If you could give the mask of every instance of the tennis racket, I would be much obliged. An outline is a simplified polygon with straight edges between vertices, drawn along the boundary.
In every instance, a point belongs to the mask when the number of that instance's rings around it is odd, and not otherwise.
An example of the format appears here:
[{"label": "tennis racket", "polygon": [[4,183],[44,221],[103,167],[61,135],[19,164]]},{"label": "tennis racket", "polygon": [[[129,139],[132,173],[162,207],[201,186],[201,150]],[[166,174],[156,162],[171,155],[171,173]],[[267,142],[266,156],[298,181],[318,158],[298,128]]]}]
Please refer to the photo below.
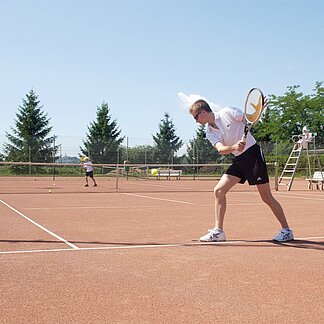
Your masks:
[{"label": "tennis racket", "polygon": [[244,110],[245,126],[243,135],[242,140],[246,139],[248,133],[256,122],[258,122],[263,112],[267,105],[267,101],[261,90],[257,88],[252,88],[248,93],[245,103],[244,108]]}]

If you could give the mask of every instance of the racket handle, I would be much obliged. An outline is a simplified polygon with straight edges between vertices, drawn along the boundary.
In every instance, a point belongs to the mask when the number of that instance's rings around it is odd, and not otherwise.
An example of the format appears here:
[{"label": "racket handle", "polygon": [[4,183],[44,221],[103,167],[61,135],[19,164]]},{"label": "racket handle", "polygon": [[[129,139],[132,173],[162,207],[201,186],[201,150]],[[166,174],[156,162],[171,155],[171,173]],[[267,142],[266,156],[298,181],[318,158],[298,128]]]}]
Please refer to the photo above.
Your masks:
[{"label": "racket handle", "polygon": [[242,139],[242,141],[245,141],[249,130],[247,126],[245,125],[243,134]]}]

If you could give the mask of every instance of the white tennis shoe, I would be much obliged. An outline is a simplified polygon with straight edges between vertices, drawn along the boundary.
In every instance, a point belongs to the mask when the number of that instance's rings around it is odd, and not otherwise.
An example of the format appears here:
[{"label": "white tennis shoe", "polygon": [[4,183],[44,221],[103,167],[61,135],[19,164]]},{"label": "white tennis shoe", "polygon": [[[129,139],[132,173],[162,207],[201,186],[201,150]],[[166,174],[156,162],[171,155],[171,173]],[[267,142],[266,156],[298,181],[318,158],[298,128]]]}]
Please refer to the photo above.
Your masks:
[{"label": "white tennis shoe", "polygon": [[293,232],[292,230],[288,228],[289,229],[284,228],[286,229],[282,229],[273,239],[273,241],[279,242],[283,242],[290,241],[294,239]]},{"label": "white tennis shoe", "polygon": [[201,239],[198,239],[202,242],[212,242],[225,241],[226,239],[224,231],[220,230],[222,229],[215,228],[213,229],[209,229],[207,234],[199,238]]}]

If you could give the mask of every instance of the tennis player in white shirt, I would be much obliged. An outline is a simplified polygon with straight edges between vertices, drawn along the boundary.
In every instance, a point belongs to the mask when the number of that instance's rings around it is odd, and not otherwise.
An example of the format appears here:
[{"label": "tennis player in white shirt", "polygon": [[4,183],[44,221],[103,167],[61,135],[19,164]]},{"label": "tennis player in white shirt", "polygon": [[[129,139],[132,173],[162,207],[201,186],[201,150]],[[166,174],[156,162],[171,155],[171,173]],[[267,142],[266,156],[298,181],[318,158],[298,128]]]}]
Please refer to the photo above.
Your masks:
[{"label": "tennis player in white shirt", "polygon": [[248,181],[249,185],[256,185],[263,202],[268,205],[279,222],[281,226],[281,230],[272,240],[282,242],[293,240],[293,232],[289,227],[288,223],[283,210],[280,204],[272,195],[269,184],[269,179],[265,160],[262,152],[254,137],[249,132],[245,140],[242,139],[244,128],[243,117],[243,112],[236,108],[227,107],[217,112],[213,112],[208,103],[204,100],[198,100],[189,109],[190,113],[197,122],[202,125],[207,125],[206,136],[214,148],[222,155],[230,154],[234,155],[233,163],[223,175],[217,184],[214,189],[215,201],[215,227],[199,239],[204,242],[225,241],[226,237],[223,228],[226,209],[226,194],[234,185]]},{"label": "tennis player in white shirt", "polygon": [[94,173],[94,169],[92,163],[88,157],[85,157],[84,159],[83,168],[85,169],[86,173],[85,179],[86,181],[85,187],[88,187],[89,185],[88,180],[89,176],[92,180],[94,185],[92,186],[96,187],[97,185],[96,181],[95,181],[93,173]]}]

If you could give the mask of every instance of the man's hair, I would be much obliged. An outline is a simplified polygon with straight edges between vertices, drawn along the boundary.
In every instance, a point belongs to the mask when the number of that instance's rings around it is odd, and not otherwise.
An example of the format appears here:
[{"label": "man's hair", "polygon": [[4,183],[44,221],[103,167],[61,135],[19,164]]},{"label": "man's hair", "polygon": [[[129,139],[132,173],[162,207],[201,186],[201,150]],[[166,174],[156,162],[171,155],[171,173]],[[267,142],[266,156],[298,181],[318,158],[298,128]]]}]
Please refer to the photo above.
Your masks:
[{"label": "man's hair", "polygon": [[209,105],[205,100],[201,99],[198,100],[192,104],[189,110],[190,113],[197,112],[199,112],[203,110],[207,112],[212,112],[212,111]]}]

